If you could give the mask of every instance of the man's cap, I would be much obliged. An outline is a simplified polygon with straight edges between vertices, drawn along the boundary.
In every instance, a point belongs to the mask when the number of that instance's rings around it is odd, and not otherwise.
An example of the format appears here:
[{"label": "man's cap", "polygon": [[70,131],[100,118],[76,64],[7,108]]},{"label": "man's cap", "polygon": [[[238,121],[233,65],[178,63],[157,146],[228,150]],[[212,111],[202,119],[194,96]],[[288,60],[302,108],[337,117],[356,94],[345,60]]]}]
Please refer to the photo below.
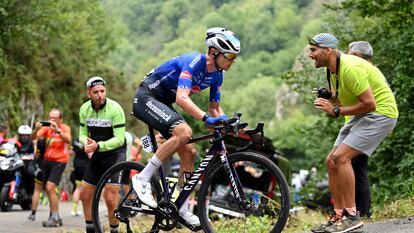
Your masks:
[{"label": "man's cap", "polygon": [[308,40],[309,44],[314,45],[316,45],[320,47],[337,49],[338,47],[339,42],[337,38],[331,34],[329,33],[321,33],[311,37],[313,38],[308,37]]},{"label": "man's cap", "polygon": [[89,88],[99,85],[104,85],[104,87],[106,83],[104,79],[100,77],[95,76],[95,77],[90,78],[86,83],[87,88]]}]

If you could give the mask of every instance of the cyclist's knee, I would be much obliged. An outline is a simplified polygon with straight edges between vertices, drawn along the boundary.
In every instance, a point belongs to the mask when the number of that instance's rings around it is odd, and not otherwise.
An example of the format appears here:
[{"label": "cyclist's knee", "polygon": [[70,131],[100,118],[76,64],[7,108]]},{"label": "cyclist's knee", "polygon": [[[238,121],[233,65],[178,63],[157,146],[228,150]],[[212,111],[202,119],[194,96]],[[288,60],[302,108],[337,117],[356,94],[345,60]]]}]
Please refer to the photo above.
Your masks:
[{"label": "cyclist's knee", "polygon": [[83,185],[80,190],[79,195],[80,200],[83,202],[87,202],[92,199],[93,191],[90,187]]},{"label": "cyclist's knee", "polygon": [[48,181],[45,187],[45,189],[47,193],[51,193],[55,192],[56,186],[54,183]]},{"label": "cyclist's knee", "polygon": [[192,130],[187,123],[182,123],[175,127],[173,131],[173,135],[179,139],[181,143],[181,144],[185,144],[191,139],[192,135]]},{"label": "cyclist's knee", "polygon": [[116,188],[110,187],[112,188],[105,188],[105,190],[103,194],[107,207],[111,209],[114,209],[116,205],[116,194],[118,190]]}]

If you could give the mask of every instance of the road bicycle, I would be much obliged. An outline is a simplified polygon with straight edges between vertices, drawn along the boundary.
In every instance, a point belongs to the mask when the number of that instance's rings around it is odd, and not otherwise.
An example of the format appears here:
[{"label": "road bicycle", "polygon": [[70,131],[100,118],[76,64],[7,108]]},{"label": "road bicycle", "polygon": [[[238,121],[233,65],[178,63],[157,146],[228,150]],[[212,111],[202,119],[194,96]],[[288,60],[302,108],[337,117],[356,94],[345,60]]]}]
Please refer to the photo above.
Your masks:
[{"label": "road bicycle", "polygon": [[[244,131],[251,139],[247,145],[238,149],[232,154],[227,154],[224,138],[229,135],[237,135],[240,129],[247,127],[247,123],[241,123],[240,118],[241,114],[237,114],[232,118],[213,126],[214,132],[191,139],[189,143],[193,143],[210,139],[212,145],[177,197],[174,193],[176,189],[176,183],[172,183],[165,177],[161,166],[157,175],[152,176],[151,183],[154,197],[159,205],[153,209],[141,203],[132,187],[131,175],[141,172],[144,167],[144,164],[133,162],[121,162],[113,166],[103,175],[98,184],[93,197],[92,212],[94,225],[96,232],[110,232],[110,225],[119,225],[119,232],[159,232],[172,230],[178,226],[183,225],[192,231],[203,230],[207,232],[281,232],[285,225],[289,214],[290,205],[288,185],[281,171],[271,160],[260,154],[248,150],[256,138],[263,139],[263,123],[259,123],[256,128]],[[196,185],[200,187],[196,194],[197,199],[196,214],[200,219],[201,227],[192,226],[179,216],[178,211],[185,201],[195,189]],[[149,140],[142,144],[152,143],[154,153],[157,148],[153,129],[149,127]],[[105,189],[107,185],[118,186],[117,195],[105,195]],[[111,183],[113,176],[122,177],[117,184]],[[109,203],[109,209],[104,203]],[[104,196],[111,200],[105,200]]]}]

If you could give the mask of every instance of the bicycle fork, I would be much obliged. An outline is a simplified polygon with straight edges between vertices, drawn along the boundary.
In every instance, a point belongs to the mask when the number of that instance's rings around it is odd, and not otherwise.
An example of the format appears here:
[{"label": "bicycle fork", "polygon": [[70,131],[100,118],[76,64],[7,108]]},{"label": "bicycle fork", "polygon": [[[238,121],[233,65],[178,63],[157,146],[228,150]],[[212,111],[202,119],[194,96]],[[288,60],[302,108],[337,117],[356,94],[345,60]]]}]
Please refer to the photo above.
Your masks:
[{"label": "bicycle fork", "polygon": [[239,178],[234,167],[233,166],[229,161],[227,156],[226,153],[224,142],[222,142],[222,146],[223,150],[220,153],[220,160],[224,168],[224,170],[226,174],[229,179],[232,189],[233,194],[237,201],[240,207],[244,209],[249,209],[251,206],[250,202],[246,201],[244,192]]}]

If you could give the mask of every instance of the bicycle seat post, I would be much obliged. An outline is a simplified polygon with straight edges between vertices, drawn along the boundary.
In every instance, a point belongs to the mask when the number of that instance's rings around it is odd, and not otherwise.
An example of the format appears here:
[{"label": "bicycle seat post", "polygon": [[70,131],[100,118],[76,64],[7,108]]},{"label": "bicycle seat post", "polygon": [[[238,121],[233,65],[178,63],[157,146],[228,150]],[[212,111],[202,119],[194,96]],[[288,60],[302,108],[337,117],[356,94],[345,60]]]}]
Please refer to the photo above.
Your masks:
[{"label": "bicycle seat post", "polygon": [[156,152],[158,148],[157,143],[155,138],[154,129],[150,126],[148,124],[148,128],[150,136],[151,143],[153,147],[153,153],[157,153]]}]

